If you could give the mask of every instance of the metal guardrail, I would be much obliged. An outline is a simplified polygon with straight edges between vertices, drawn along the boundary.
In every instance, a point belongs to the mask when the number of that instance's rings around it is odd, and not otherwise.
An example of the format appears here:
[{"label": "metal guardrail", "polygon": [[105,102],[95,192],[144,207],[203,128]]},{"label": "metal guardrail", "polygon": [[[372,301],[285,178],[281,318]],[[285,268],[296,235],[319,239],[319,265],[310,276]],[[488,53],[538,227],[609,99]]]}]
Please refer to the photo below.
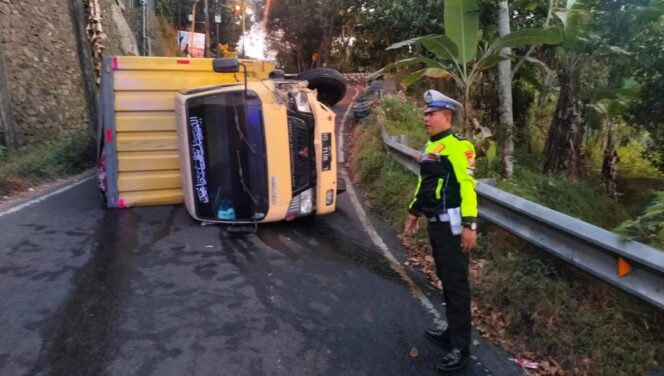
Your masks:
[{"label": "metal guardrail", "polygon": [[[664,252],[641,243],[630,241],[623,241],[614,233],[500,190],[485,183],[478,182],[477,187],[480,217],[574,265],[613,285],[664,310]],[[393,157],[413,173],[418,174],[420,170],[415,158],[421,153],[395,141],[382,129],[383,142]],[[617,272],[619,263],[632,270],[621,278]]]}]

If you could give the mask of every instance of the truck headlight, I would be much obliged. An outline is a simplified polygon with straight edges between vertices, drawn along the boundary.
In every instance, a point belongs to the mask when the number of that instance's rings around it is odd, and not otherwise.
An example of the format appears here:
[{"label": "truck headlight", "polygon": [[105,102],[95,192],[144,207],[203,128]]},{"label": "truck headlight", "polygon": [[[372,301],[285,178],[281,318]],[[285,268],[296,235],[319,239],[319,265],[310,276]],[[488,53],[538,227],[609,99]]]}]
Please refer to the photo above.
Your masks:
[{"label": "truck headlight", "polygon": [[300,194],[301,198],[300,205],[300,214],[308,214],[312,212],[313,202],[313,191],[312,189],[308,189]]},{"label": "truck headlight", "polygon": [[291,90],[289,94],[290,94],[294,101],[298,112],[307,113],[311,113],[311,109],[307,99],[307,97],[305,93],[301,91],[297,90]]},{"label": "truck headlight", "polygon": [[296,196],[294,196],[290,203],[286,219],[290,220],[300,216],[311,214],[313,210],[313,189],[309,189],[304,191]]}]

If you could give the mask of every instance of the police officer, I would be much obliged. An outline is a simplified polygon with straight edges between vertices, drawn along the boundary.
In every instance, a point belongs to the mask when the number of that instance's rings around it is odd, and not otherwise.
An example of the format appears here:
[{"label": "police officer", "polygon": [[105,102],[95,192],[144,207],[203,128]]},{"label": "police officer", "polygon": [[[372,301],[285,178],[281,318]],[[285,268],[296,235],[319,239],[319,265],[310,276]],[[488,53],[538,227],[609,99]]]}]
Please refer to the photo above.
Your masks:
[{"label": "police officer", "polygon": [[424,216],[428,223],[428,232],[437,274],[442,283],[448,325],[446,329],[433,328],[426,330],[425,334],[427,338],[443,346],[445,354],[436,366],[440,371],[456,371],[464,368],[468,362],[471,330],[470,291],[468,275],[469,252],[476,246],[477,212],[477,199],[473,175],[475,166],[475,150],[470,142],[452,133],[453,116],[461,105],[456,101],[435,90],[428,90],[425,94],[424,126],[430,138],[422,150],[422,155],[419,159],[420,173],[414,199],[410,205],[404,231],[405,235],[413,235],[419,227],[419,217]]}]

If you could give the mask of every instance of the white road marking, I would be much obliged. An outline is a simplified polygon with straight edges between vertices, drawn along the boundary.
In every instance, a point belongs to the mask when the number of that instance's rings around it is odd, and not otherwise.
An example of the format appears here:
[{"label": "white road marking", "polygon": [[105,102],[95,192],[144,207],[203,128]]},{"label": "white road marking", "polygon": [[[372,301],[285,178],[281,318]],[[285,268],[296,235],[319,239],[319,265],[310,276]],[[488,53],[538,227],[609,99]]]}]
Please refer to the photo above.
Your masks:
[{"label": "white road marking", "polygon": [[[446,327],[447,323],[441,318],[440,312],[436,309],[428,298],[406,272],[402,266],[391,252],[372,224],[369,220],[358,198],[346,171],[341,166],[341,173],[346,185],[346,191],[350,198],[351,203],[355,211],[358,218],[362,224],[366,233],[368,234],[375,246],[379,248],[384,256],[389,262],[390,266],[410,288],[411,292],[419,301],[433,316],[435,326],[442,328]],[[339,162],[343,163],[344,159],[343,148],[343,136],[347,117],[351,108],[350,104],[340,124],[338,135],[339,143]],[[351,101],[355,99],[360,90],[355,89],[356,92]]]},{"label": "white road marking", "polygon": [[63,187],[35,199],[26,202],[11,208],[3,212],[0,212],[0,217],[17,212],[25,208],[30,206],[41,202],[49,198],[64,192],[81,184],[89,180],[95,176],[90,176],[79,181]]},{"label": "white road marking", "polygon": [[351,99],[350,103],[341,121],[339,129],[337,138],[338,142],[338,163],[342,164],[345,162],[344,147],[344,130],[347,118],[352,108],[352,103],[355,99],[359,93],[359,89],[355,88],[351,88],[356,91]]},{"label": "white road marking", "polygon": [[341,171],[346,184],[346,192],[348,193],[357,216],[367,233],[374,243],[381,251],[383,255],[389,262],[391,268],[397,272],[410,288],[411,292],[420,302],[434,317],[434,325],[443,328],[447,326],[446,322],[441,319],[441,315],[428,298],[415,283],[410,277],[386,245],[369,220],[356,194],[346,171]]}]

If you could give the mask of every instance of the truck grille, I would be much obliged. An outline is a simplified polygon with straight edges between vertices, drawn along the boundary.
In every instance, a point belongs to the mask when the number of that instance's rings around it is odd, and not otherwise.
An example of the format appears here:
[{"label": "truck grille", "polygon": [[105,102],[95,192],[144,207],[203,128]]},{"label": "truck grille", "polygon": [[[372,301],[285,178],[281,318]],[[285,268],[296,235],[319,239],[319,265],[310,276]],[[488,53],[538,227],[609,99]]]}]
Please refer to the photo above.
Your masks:
[{"label": "truck grille", "polygon": [[315,167],[315,163],[312,127],[304,117],[303,115],[297,116],[292,116],[289,114],[288,119],[291,168],[291,172],[293,192],[294,196],[312,186],[314,176],[312,171]]}]

